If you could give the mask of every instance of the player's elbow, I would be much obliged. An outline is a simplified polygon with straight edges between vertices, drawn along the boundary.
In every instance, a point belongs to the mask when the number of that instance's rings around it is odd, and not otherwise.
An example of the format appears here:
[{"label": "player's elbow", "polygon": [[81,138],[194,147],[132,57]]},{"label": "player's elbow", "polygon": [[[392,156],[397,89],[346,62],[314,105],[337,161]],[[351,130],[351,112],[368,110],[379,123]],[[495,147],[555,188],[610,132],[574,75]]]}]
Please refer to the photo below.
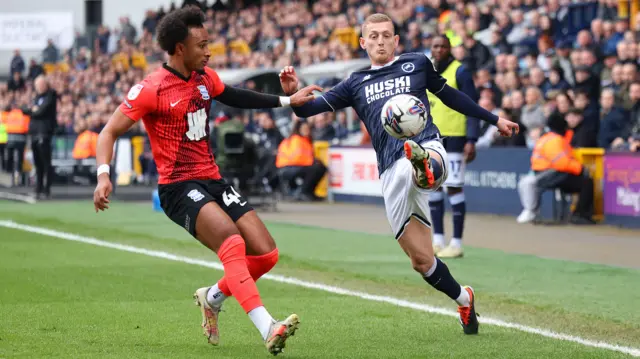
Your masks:
[{"label": "player's elbow", "polygon": [[313,116],[311,109],[305,106],[301,106],[299,107],[292,107],[293,111],[297,117],[303,118],[307,118]]}]

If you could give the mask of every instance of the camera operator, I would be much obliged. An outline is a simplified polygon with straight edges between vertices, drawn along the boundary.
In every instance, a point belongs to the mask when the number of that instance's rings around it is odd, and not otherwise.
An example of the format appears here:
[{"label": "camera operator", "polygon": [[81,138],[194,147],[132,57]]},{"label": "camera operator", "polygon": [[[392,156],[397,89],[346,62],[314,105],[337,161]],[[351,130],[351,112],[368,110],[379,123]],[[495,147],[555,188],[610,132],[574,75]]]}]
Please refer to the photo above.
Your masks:
[{"label": "camera operator", "polygon": [[57,93],[49,85],[45,77],[41,75],[36,78],[34,83],[36,94],[33,106],[25,111],[31,118],[29,128],[29,133],[31,137],[32,148],[36,171],[36,196],[40,199],[50,197],[50,190],[53,177],[52,158],[52,137],[56,126],[57,110]]}]

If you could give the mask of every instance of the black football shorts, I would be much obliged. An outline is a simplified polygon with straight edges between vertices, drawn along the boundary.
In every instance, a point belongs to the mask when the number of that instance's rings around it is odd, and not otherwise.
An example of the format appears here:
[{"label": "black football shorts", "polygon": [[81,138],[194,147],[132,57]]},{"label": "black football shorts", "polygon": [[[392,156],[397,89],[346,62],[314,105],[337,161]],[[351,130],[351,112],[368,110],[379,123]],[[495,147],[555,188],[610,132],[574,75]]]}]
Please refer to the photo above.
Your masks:
[{"label": "black football shorts", "polygon": [[215,201],[228,215],[235,222],[245,214],[253,210],[246,199],[235,190],[235,188],[223,179],[218,180],[190,180],[168,184],[160,184],[158,188],[161,206],[168,217],[177,224],[184,228],[195,238],[195,228],[197,215],[202,207],[208,202]]}]

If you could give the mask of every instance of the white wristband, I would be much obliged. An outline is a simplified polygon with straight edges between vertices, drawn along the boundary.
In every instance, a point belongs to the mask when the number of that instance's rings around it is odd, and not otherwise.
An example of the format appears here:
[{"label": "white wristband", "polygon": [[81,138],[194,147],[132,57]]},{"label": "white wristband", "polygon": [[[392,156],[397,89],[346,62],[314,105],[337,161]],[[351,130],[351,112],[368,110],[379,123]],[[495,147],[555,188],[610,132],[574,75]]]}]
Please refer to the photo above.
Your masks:
[{"label": "white wristband", "polygon": [[291,97],[281,96],[279,97],[280,101],[281,107],[285,107],[290,106],[291,101],[290,98]]},{"label": "white wristband", "polygon": [[110,166],[107,164],[103,164],[99,166],[98,165],[97,172],[97,176],[99,176],[104,173],[110,174]]}]

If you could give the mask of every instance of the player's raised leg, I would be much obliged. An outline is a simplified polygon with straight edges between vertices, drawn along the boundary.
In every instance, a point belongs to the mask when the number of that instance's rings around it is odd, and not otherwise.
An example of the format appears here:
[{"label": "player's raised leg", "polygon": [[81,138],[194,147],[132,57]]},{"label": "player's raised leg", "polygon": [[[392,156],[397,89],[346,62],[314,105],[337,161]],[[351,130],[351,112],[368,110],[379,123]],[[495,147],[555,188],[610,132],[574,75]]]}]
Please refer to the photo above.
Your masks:
[{"label": "player's raised leg", "polygon": [[[431,141],[423,145],[414,146],[415,142],[410,141],[411,153],[406,153],[410,161],[400,160],[382,174],[383,191],[387,215],[400,245],[410,259],[413,267],[431,286],[444,293],[458,303],[461,323],[466,334],[475,334],[478,330],[478,324],[475,312],[474,291],[469,287],[463,287],[454,279],[446,265],[439,259],[435,258],[431,238],[429,199],[429,194],[440,186],[447,176],[446,153],[440,142]],[[419,185],[417,172],[428,170],[424,164],[425,157],[430,163],[429,169],[433,176],[433,181],[430,187],[425,188]]]},{"label": "player's raised leg", "polygon": [[[442,172],[443,168],[437,160],[438,153],[424,148],[419,144],[411,140],[407,140],[404,145],[406,158],[410,160],[414,168],[414,173],[417,185],[423,188],[429,189],[440,186],[435,186],[436,178],[442,176]],[[444,213],[444,195],[441,188],[437,188],[430,196],[430,203],[434,234],[433,235],[433,251],[436,254],[445,248],[446,244],[444,236],[444,225],[443,221]]]},{"label": "player's raised leg", "polygon": [[434,172],[443,170],[441,164],[437,161],[432,161],[431,156],[431,151],[428,151],[419,144],[412,140],[407,140],[404,144],[405,157],[411,162],[415,170],[413,174],[416,183],[419,187],[427,189],[433,188],[435,184]]},{"label": "player's raised leg", "polygon": [[245,241],[240,234],[239,230],[228,215],[214,202],[209,202],[200,209],[197,216],[195,229],[196,237],[206,246],[217,253],[224,267],[225,279],[230,291],[243,308],[261,334],[269,351],[275,355],[283,350],[286,339],[296,330],[298,323],[297,315],[293,314],[286,321],[276,322],[263,305],[255,282],[250,274],[247,266]]}]

